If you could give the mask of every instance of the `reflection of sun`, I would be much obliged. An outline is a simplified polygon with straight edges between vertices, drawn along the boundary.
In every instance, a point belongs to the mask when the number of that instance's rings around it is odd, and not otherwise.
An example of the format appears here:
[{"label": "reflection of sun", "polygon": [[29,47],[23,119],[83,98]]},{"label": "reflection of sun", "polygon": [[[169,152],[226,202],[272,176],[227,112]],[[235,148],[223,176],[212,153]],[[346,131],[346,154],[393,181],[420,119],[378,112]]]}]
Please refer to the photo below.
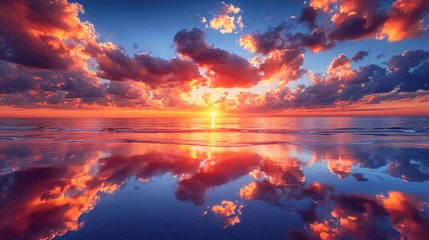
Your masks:
[{"label": "reflection of sun", "polygon": [[216,113],[215,112],[211,112],[212,122],[211,120],[212,126],[211,126],[213,130],[215,127],[215,117]]}]

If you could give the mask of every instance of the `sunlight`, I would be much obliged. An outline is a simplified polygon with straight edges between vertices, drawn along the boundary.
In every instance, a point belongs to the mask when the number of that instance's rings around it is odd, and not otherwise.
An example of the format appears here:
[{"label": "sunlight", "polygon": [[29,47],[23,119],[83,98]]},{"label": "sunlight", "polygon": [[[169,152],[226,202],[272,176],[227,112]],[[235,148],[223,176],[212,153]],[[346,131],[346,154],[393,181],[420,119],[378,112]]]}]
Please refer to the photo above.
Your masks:
[{"label": "sunlight", "polygon": [[212,117],[211,122],[211,128],[214,129],[215,127],[215,119],[216,113],[215,112],[211,112],[211,119]]}]

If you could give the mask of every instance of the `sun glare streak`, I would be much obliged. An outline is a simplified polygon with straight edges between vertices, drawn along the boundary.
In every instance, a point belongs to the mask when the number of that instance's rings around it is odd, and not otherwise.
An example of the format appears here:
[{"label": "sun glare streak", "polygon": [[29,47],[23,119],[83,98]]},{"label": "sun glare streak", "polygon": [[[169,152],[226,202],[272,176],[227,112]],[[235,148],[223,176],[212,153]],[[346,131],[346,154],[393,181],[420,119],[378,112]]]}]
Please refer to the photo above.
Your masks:
[{"label": "sun glare streak", "polygon": [[216,113],[215,112],[211,112],[211,119],[212,117],[211,122],[211,128],[214,129],[215,129],[215,119]]}]

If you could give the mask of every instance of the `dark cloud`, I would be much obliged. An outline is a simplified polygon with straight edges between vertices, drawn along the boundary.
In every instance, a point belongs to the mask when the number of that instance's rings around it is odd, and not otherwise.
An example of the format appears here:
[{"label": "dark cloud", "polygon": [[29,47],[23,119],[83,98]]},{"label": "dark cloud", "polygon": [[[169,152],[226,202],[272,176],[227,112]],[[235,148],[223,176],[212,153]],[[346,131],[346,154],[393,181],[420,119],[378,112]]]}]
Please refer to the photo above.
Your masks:
[{"label": "dark cloud", "polygon": [[370,37],[374,37],[379,28],[382,27],[386,19],[386,17],[382,15],[377,15],[371,16],[375,19],[369,19],[367,15],[360,15],[366,13],[364,12],[361,13],[358,13],[354,15],[347,16],[346,19],[342,20],[340,24],[329,34],[329,38],[335,40],[341,41],[352,40],[356,40]]},{"label": "dark cloud", "polygon": [[[296,22],[290,19],[281,24],[277,27],[271,28],[264,32],[258,32],[243,35],[240,39],[240,45],[252,52],[266,55],[274,50],[307,48],[314,52],[331,49],[339,42],[350,40],[356,40],[368,38],[388,38],[389,41],[397,41],[412,38],[420,37],[425,30],[423,23],[424,13],[427,13],[429,9],[429,3],[425,0],[414,0],[409,3],[404,3],[404,0],[397,0],[390,7],[389,11],[385,11],[380,0],[348,0],[340,1],[332,0],[328,1],[312,0],[309,5],[304,7],[297,22],[309,25],[312,29],[316,28],[311,34],[298,32],[293,33],[290,30],[296,26]],[[320,13],[331,14],[330,18],[331,22],[323,27],[316,27],[316,21]]]},{"label": "dark cloud", "polygon": [[[49,97],[61,92],[65,93],[64,98],[80,98],[88,100],[91,99],[103,98],[105,95],[105,86],[96,78],[82,71],[74,71],[62,72],[47,70],[34,71],[29,69],[8,63],[0,62],[0,93],[13,94],[19,94],[28,92],[32,92],[35,101],[37,95],[41,96],[43,102],[43,97],[49,98]],[[61,96],[58,100],[57,102],[61,101]],[[36,95],[37,92],[40,93]]]},{"label": "dark cloud", "polygon": [[218,48],[215,48],[207,44],[205,40],[205,34],[203,30],[195,28],[191,30],[181,30],[174,36],[174,40],[177,52],[183,56],[192,59],[197,64],[204,69],[206,69],[208,78],[211,80],[211,86],[216,88],[221,87],[229,88],[236,87],[241,87],[248,88],[258,83],[261,79],[258,69],[252,66],[249,61],[237,55]]},{"label": "dark cloud", "polygon": [[369,55],[369,52],[367,51],[359,51],[350,59],[355,62],[362,60]]},{"label": "dark cloud", "polygon": [[301,47],[310,49],[313,52],[318,52],[334,48],[336,44],[336,42],[329,39],[328,38],[325,31],[321,30],[316,30],[311,33],[312,34],[307,34],[297,33],[287,38],[287,44],[289,47],[296,48],[301,48]]},{"label": "dark cloud", "polygon": [[159,87],[176,87],[189,90],[189,85],[194,79],[197,83],[201,83],[204,79],[200,74],[197,66],[189,61],[177,58],[173,58],[169,60],[155,57],[145,53],[135,54],[132,58],[125,54],[123,50],[112,44],[108,45],[103,44],[101,45],[92,45],[88,50],[97,62],[98,64],[98,75],[103,78],[116,81],[121,81],[130,80],[142,82],[154,88]]},{"label": "dark cloud", "polygon": [[312,238],[308,234],[295,229],[290,229],[292,230],[289,230],[286,236],[286,240],[311,240]]},{"label": "dark cloud", "polygon": [[255,53],[260,53],[264,55],[268,55],[271,52],[275,50],[279,50],[283,49],[284,42],[284,38],[283,36],[285,32],[286,28],[286,24],[281,24],[274,28],[271,27],[266,31],[262,33],[256,32],[252,34],[248,34],[241,36],[239,43],[243,47],[248,50]]},{"label": "dark cloud", "polygon": [[[388,69],[382,67],[375,64],[360,67],[356,70],[352,69],[350,65],[350,60],[343,54],[333,60],[328,70],[329,75],[323,74],[310,74],[309,76],[313,83],[308,86],[301,86],[292,91],[287,87],[282,87],[262,94],[246,100],[246,102],[255,102],[254,105],[245,104],[242,107],[248,111],[253,111],[274,110],[292,108],[304,108],[325,107],[334,106],[337,102],[358,103],[378,103],[381,101],[397,100],[424,96],[428,93],[416,91],[425,91],[429,90],[429,84],[428,80],[429,72],[429,53],[423,50],[405,51],[400,55],[393,56],[387,63]],[[262,104],[258,101],[257,106],[255,99],[262,99],[264,100]]]},{"label": "dark cloud", "polygon": [[251,52],[258,53],[265,55],[276,50],[298,50],[302,48],[307,48],[314,52],[318,52],[335,47],[335,41],[328,39],[326,32],[322,29],[315,29],[311,34],[306,34],[298,32],[292,34],[288,31],[293,28],[293,21],[289,20],[274,28],[270,28],[265,32],[261,33],[257,32],[241,36],[239,41],[240,45]]},{"label": "dark cloud", "polygon": [[316,23],[317,16],[318,14],[317,9],[314,8],[309,6],[305,6],[302,11],[299,19],[298,22],[307,24],[309,27],[314,28]]},{"label": "dark cloud", "polygon": [[4,1],[1,3],[0,16],[0,59],[33,68],[56,70],[80,69],[86,67],[86,60],[81,48],[89,42],[95,41],[96,35],[91,24],[79,21],[78,15],[83,12],[83,7],[77,3],[70,3],[66,1],[53,1],[48,3],[44,0],[17,0],[15,1]]},{"label": "dark cloud", "polygon": [[382,54],[377,55],[376,58],[377,60],[384,57],[386,55],[382,53]]}]

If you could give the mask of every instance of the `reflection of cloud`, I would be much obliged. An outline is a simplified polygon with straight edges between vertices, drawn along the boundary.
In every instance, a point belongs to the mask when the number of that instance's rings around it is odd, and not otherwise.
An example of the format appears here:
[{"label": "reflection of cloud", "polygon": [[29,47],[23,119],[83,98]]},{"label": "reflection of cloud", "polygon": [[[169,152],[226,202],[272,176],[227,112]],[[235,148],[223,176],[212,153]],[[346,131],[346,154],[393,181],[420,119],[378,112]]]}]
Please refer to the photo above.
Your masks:
[{"label": "reflection of cloud", "polygon": [[[23,171],[19,171],[6,175],[0,176],[0,185],[4,191],[1,195],[0,222],[0,234],[3,239],[50,239],[58,235],[62,235],[71,230],[77,230],[84,224],[77,221],[81,214],[92,209],[98,200],[97,191],[91,191],[85,188],[84,183],[89,176],[88,169],[86,165],[77,167],[45,167],[31,168]],[[100,188],[99,191],[105,191],[105,189]]]},{"label": "reflection of cloud", "polygon": [[[304,239],[310,234],[318,238],[359,236],[364,239],[371,237],[385,239],[392,236],[402,236],[412,240],[429,233],[428,219],[423,210],[426,204],[420,197],[392,191],[387,195],[372,196],[360,194],[346,194],[334,193],[334,187],[321,183],[315,182],[311,184],[306,183],[302,167],[306,165],[298,158],[273,159],[275,154],[255,153],[246,148],[234,151],[222,152],[208,152],[201,148],[187,148],[182,146],[172,151],[170,146],[131,156],[113,155],[101,154],[107,157],[99,158],[101,153],[78,144],[54,152],[37,144],[26,147],[20,152],[24,145],[5,143],[6,148],[0,150],[0,156],[3,160],[0,169],[4,174],[0,176],[0,235],[5,239],[27,239],[52,238],[80,228],[84,225],[79,219],[82,213],[92,210],[100,198],[99,193],[112,193],[120,189],[131,176],[144,182],[165,174],[170,174],[178,178],[175,194],[178,200],[191,202],[198,206],[204,204],[207,191],[245,176],[257,179],[239,189],[239,196],[244,200],[259,201],[282,207],[296,201],[309,202],[308,208],[295,210],[309,231],[295,230],[288,234],[289,239]],[[427,181],[425,157],[429,150],[414,148],[396,150],[389,147],[355,146],[307,146],[302,149],[294,148],[295,152],[311,151],[314,155],[310,161],[332,161],[331,168],[335,174],[345,173],[346,178],[349,174],[359,181],[365,180],[364,175],[350,172],[351,166],[359,166],[363,168],[378,168],[386,165],[388,159],[388,174],[395,177],[401,177],[409,181]],[[227,227],[242,221],[241,212],[243,205],[236,202],[225,201],[206,210],[220,218]],[[324,212],[330,212],[329,218],[320,214]],[[347,159],[345,163],[337,163],[339,159]],[[129,154],[124,148],[119,151]],[[293,154],[281,154],[288,157]]]},{"label": "reflection of cloud", "polygon": [[[112,193],[121,187],[132,175],[140,179],[147,180],[155,176],[169,173],[175,175],[182,175],[196,170],[201,160],[174,154],[166,154],[154,152],[129,157],[115,156],[101,158],[96,161],[100,166],[95,169],[90,166],[91,162],[84,158],[77,158],[74,166],[61,164],[57,166],[45,167],[35,167],[13,172],[0,176],[0,187],[2,191],[0,195],[0,234],[3,239],[48,239],[63,235],[67,232],[77,230],[84,225],[79,220],[81,214],[92,209],[98,201],[100,192]],[[83,153],[82,157],[88,157]]]},{"label": "reflection of cloud", "polygon": [[400,178],[406,181],[424,182],[429,180],[429,173],[423,171],[423,167],[421,163],[416,162],[411,159],[407,160],[408,159],[402,159],[398,161],[391,161],[388,166],[388,173],[392,176]]},{"label": "reflection of cloud", "polygon": [[[296,159],[289,159],[288,161],[278,162],[272,159],[263,157],[260,154],[245,152],[236,153],[232,152],[227,152],[223,153],[219,153],[213,156],[212,162],[203,166],[190,177],[179,181],[177,185],[176,196],[179,200],[192,202],[196,205],[200,205],[204,204],[206,191],[210,188],[219,186],[249,174],[253,176],[265,176],[269,181],[270,185],[279,186],[295,186],[304,182],[304,175],[302,170],[300,161]],[[255,168],[260,169],[255,171]]]},{"label": "reflection of cloud", "polygon": [[353,173],[352,175],[356,180],[357,181],[361,182],[368,181],[368,179],[364,177],[365,176],[361,173]]},{"label": "reflection of cloud", "polygon": [[184,201],[191,201],[196,205],[200,205],[204,204],[206,191],[210,188],[220,186],[225,184],[240,177],[247,175],[254,167],[259,165],[262,158],[259,154],[243,152],[242,153],[226,152],[224,153],[219,153],[213,156],[213,162],[207,165],[203,166],[189,178],[180,180],[177,185],[176,195],[177,199]]},{"label": "reflection of cloud", "polygon": [[358,166],[362,168],[377,169],[387,165],[388,169],[387,173],[391,176],[414,182],[423,182],[429,180],[429,173],[424,170],[429,166],[424,157],[429,154],[429,150],[422,148],[403,148],[400,150],[390,147],[368,146],[365,148],[360,148],[356,146],[339,146],[330,148],[314,147],[309,147],[313,154],[313,161],[326,161],[328,169],[335,175],[336,175],[341,179],[345,179],[350,175],[358,181],[365,181],[365,178],[359,173],[352,173],[352,166]]},{"label": "reflection of cloud", "polygon": [[216,205],[211,208],[212,212],[218,216],[222,219],[224,223],[223,223],[225,228],[228,227],[232,226],[238,223],[240,223],[240,220],[241,212],[244,206],[243,204],[238,204],[238,202],[235,203],[231,201],[227,201],[225,200],[221,202],[221,205]]},{"label": "reflection of cloud", "polygon": [[[364,239],[402,239],[422,239],[421,237],[429,234],[429,218],[424,214],[423,207],[427,204],[418,196],[405,194],[398,192],[389,192],[388,196],[380,195],[376,197],[360,194],[345,194],[331,195],[329,198],[335,206],[331,214],[332,218],[310,224],[310,231],[321,239],[341,239],[345,238]],[[392,229],[385,229],[390,225]]]},{"label": "reflection of cloud", "polygon": [[270,182],[266,180],[261,181],[253,182],[241,188],[239,193],[242,198],[246,200],[257,200],[266,202],[272,204],[281,204],[283,200],[294,199],[299,200],[305,198],[310,198],[316,201],[320,201],[325,199],[329,192],[331,192],[335,189],[332,186],[324,185],[316,182],[311,184],[307,187],[300,185],[296,186],[284,185],[277,185]]}]

